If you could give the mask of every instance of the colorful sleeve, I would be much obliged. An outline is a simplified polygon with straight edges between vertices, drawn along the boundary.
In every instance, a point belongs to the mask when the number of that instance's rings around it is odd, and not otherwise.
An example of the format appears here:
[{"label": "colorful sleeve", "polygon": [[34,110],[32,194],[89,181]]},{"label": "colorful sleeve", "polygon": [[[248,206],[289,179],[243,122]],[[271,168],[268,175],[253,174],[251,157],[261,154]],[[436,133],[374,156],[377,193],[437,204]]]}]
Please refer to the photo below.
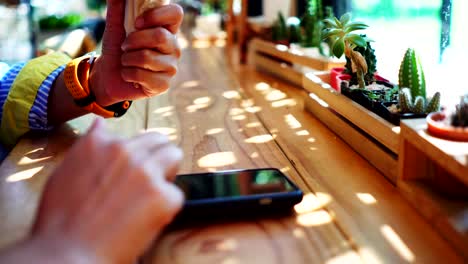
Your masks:
[{"label": "colorful sleeve", "polygon": [[47,129],[47,105],[48,95],[55,79],[62,73],[64,65],[71,59],[63,53],[53,53],[32,60],[25,64],[15,71],[14,67],[4,76],[1,89],[8,91],[6,98],[0,98],[0,102],[3,105],[1,114],[0,135],[1,143],[8,148],[12,148],[16,143],[19,138],[31,129]]}]

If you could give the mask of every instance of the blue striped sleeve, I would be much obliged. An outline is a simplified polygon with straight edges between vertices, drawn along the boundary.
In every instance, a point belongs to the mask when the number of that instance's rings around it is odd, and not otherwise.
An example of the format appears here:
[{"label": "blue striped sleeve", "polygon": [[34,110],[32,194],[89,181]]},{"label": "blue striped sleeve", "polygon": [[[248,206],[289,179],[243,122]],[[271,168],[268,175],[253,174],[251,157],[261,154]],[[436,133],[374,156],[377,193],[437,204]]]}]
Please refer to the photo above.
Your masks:
[{"label": "blue striped sleeve", "polygon": [[29,125],[31,130],[49,130],[53,127],[48,126],[47,113],[47,105],[49,94],[54,82],[63,71],[65,69],[65,65],[62,65],[50,74],[43,82],[39,88],[36,98],[31,109],[29,113]]},{"label": "blue striped sleeve", "polygon": [[13,65],[3,76],[0,80],[0,120],[2,119],[3,113],[3,107],[8,96],[9,91],[16,78],[16,77],[26,64],[27,63],[20,63]]}]

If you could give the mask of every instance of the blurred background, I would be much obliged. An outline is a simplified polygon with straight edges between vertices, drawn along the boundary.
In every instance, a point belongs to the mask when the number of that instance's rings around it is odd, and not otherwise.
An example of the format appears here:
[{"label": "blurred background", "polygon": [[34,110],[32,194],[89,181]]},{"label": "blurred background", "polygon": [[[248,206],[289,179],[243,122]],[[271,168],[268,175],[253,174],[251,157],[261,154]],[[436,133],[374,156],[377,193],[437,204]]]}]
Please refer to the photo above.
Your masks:
[{"label": "blurred background", "polygon": [[[459,80],[457,76],[463,76],[463,65],[468,59],[468,36],[467,32],[468,18],[464,13],[468,10],[468,1],[464,0],[324,0],[322,4],[333,7],[334,14],[338,16],[351,10],[354,19],[367,23],[371,27],[365,32],[375,41],[374,46],[378,60],[378,72],[392,81],[396,81],[401,59],[407,47],[413,47],[418,51],[425,69],[429,90],[449,90],[459,94],[468,92],[468,85]],[[29,59],[34,56],[65,47],[74,56],[95,49],[102,37],[106,5],[105,0],[0,0],[0,60],[11,64]],[[225,27],[230,0],[180,0],[175,2],[181,4],[187,12],[183,31],[198,38],[225,37]],[[299,18],[304,12],[307,0],[248,0],[248,16],[252,19],[260,20],[264,23],[272,23],[279,10],[286,15],[293,14]],[[241,0],[232,0],[232,12],[238,15],[241,11]]]}]

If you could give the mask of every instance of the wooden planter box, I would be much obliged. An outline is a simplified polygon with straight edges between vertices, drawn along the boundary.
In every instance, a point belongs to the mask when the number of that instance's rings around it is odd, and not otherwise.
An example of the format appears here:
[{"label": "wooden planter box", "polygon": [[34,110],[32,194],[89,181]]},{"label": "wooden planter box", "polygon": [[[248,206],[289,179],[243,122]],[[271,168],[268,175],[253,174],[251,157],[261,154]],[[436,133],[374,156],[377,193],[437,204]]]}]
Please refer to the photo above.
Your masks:
[{"label": "wooden planter box", "polygon": [[322,73],[306,74],[303,79],[303,86],[306,91],[305,108],[319,119],[344,140],[356,151],[364,157],[392,182],[396,184],[398,172],[399,137],[400,127],[392,124],[345,96],[330,87],[330,75],[327,71]]},{"label": "wooden planter box", "polygon": [[427,125],[425,119],[405,120],[401,122],[399,173],[397,185],[403,195],[430,223],[437,230],[468,260],[468,143],[455,142],[434,137],[427,133]]},{"label": "wooden planter box", "polygon": [[291,49],[284,45],[281,45],[259,39],[254,39],[250,42],[249,51],[249,59],[258,70],[263,71],[290,82],[302,88],[302,77],[303,73],[295,69],[292,65],[294,64],[308,67],[318,71],[327,71],[336,67],[343,67],[345,63],[343,62],[338,62],[321,58],[315,58],[293,53]]}]

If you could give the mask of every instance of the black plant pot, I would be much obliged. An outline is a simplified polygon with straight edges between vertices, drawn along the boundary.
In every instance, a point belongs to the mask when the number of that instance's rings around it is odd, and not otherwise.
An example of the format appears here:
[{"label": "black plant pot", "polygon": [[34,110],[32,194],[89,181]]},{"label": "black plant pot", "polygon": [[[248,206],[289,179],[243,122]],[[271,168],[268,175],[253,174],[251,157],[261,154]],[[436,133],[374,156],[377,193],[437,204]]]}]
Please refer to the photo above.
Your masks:
[{"label": "black plant pot", "polygon": [[382,102],[384,103],[376,104],[375,107],[375,113],[377,114],[386,120],[395,125],[398,126],[400,125],[400,120],[403,119],[426,118],[427,114],[403,113],[394,113],[390,111],[387,107],[391,106],[393,104],[397,104],[397,102]]}]

